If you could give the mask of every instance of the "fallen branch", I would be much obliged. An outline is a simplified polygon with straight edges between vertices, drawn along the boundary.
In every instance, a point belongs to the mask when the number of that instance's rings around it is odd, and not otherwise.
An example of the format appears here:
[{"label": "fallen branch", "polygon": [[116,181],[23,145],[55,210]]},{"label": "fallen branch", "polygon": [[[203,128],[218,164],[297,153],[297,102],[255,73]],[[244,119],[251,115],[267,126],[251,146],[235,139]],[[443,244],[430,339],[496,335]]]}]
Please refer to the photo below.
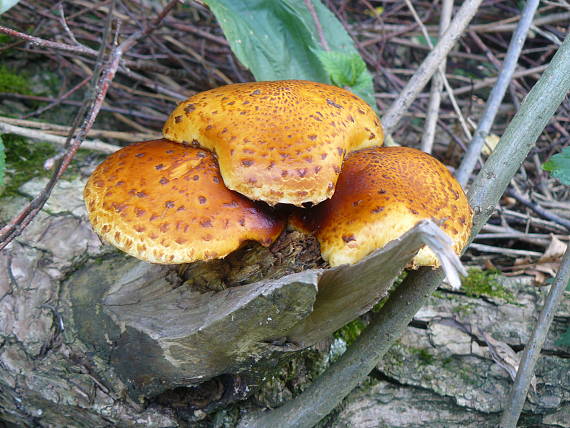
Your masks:
[{"label": "fallen branch", "polygon": [[[0,133],[8,133],[23,136],[27,138],[53,143],[60,145],[65,145],[68,139],[67,138],[32,129],[24,128],[0,122]],[[118,146],[95,140],[85,140],[82,144],[83,148],[110,154],[121,148]]]},{"label": "fallen branch", "polygon": [[522,355],[516,378],[506,402],[499,426],[502,428],[515,428],[524,405],[535,367],[539,357],[557,308],[562,300],[565,290],[569,283],[570,279],[570,245],[569,245],[562,260],[558,273],[554,281],[547,296],[545,303],[535,327]]},{"label": "fallen branch", "polygon": [[[45,122],[27,120],[10,118],[4,116],[0,116],[0,125],[2,123],[30,129],[40,129],[52,135],[67,135],[71,132],[71,127],[63,125],[54,124]],[[102,129],[92,129],[88,132],[88,136],[106,138],[129,142],[148,140],[161,138],[162,133],[158,132],[150,134],[144,133],[138,133],[119,131],[114,131]]]},{"label": "fallen branch", "polygon": [[570,221],[563,218],[546,210],[540,206],[525,198],[514,190],[510,189],[507,192],[507,194],[515,199],[520,203],[531,209],[539,215],[545,218],[565,227],[570,231]]},{"label": "fallen branch", "polygon": [[469,177],[473,171],[485,143],[485,139],[489,133],[507,89],[511,81],[523,46],[539,2],[538,0],[528,0],[523,11],[517,28],[511,39],[504,63],[496,84],[492,90],[486,105],[484,114],[480,120],[474,135],[469,145],[461,165],[458,170],[456,176],[459,182],[464,186],[467,184]]}]

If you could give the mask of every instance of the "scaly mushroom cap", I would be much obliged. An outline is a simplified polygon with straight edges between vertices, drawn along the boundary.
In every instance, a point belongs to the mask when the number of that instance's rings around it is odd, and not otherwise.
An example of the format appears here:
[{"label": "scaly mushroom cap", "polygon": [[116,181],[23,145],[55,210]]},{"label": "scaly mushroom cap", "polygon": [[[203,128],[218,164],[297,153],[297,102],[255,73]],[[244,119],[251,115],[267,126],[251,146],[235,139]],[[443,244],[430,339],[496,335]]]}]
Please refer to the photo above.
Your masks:
[{"label": "scaly mushroom cap", "polygon": [[222,176],[227,187],[239,192],[253,200],[261,200],[270,204],[287,203],[299,206],[307,202],[317,203],[331,197],[346,153],[363,148],[383,144],[383,132],[379,119],[369,105],[349,91],[333,86],[314,82],[289,80],[291,81],[259,82],[228,85],[200,93],[179,104],[164,125],[163,132],[164,137],[177,142],[193,143],[216,152]]},{"label": "scaly mushroom cap", "polygon": [[84,196],[90,221],[95,231],[105,240],[134,257],[153,263],[176,264],[223,257],[236,249],[246,240],[256,240],[267,247],[280,235],[285,222],[270,215],[269,210],[224,187],[214,156],[208,151],[163,140],[156,140],[132,144],[111,155],[98,167],[89,179],[84,191]]},{"label": "scaly mushroom cap", "polygon": [[[416,149],[401,147],[384,147],[363,150],[347,155],[333,198],[307,210],[298,210],[291,218],[292,226],[315,234],[320,243],[322,256],[332,266],[356,262],[378,248],[399,237],[423,219],[431,219],[442,223],[441,228],[453,239],[455,251],[459,254],[469,238],[472,222],[472,211],[460,185],[443,164],[431,156]],[[421,249],[412,261],[412,267],[423,266],[439,266],[439,260],[428,247]]]}]

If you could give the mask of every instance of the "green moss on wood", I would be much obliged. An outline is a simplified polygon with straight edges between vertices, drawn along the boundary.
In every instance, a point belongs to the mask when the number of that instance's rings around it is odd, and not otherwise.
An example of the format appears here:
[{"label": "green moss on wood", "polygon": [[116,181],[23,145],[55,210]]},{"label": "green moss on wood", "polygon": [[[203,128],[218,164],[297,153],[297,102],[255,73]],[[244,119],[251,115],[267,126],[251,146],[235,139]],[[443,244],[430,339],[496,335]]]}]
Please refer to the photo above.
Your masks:
[{"label": "green moss on wood", "polygon": [[19,187],[34,177],[48,177],[51,173],[44,168],[44,162],[55,154],[55,150],[51,144],[45,143],[31,142],[24,138],[13,134],[3,134],[2,137],[5,147],[6,153],[6,171],[5,175],[6,187],[3,196],[12,196],[17,193]]},{"label": "green moss on wood", "polygon": [[30,86],[29,76],[21,70],[15,71],[10,69],[4,65],[0,65],[0,92],[6,92],[22,94],[27,95],[31,95],[32,93]]},{"label": "green moss on wood", "polygon": [[502,299],[509,303],[515,303],[516,299],[514,295],[499,282],[500,271],[496,270],[483,270],[476,268],[472,268],[468,270],[468,276],[463,279],[462,286],[462,290],[469,296],[474,297],[487,296]]}]

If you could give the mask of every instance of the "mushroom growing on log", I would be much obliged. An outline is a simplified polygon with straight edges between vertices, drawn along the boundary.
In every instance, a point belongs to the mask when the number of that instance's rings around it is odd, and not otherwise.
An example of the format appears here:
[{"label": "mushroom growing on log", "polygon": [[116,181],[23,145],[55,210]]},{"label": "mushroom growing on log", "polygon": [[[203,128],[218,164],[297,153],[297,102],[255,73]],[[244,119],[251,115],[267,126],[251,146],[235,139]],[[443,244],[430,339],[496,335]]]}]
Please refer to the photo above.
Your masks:
[{"label": "mushroom growing on log", "polygon": [[349,91],[338,87],[309,81],[286,80],[273,82],[257,82],[227,85],[197,94],[177,106],[164,125],[163,134],[165,138],[182,143],[193,143],[213,151],[217,156],[222,176],[227,187],[255,200],[261,200],[270,204],[285,203],[300,206],[305,203],[318,203],[331,197],[346,154],[352,151],[383,144],[383,131],[379,119],[370,106]]},{"label": "mushroom growing on log", "polygon": [[241,246],[244,241],[254,240],[265,246],[272,244],[283,230],[285,223],[268,208],[255,203],[225,187],[215,160],[211,152],[174,143],[167,140],[153,140],[130,145],[109,156],[92,174],[84,190],[84,197],[87,207],[90,221],[94,229],[102,238],[130,255],[152,263],[177,264],[224,257]]},{"label": "mushroom growing on log", "polygon": [[[442,163],[433,157],[419,150],[403,147],[377,147],[350,153],[345,160],[333,198],[309,209],[297,210],[290,220],[293,225],[302,230],[314,234],[320,242],[323,257],[332,267],[347,263],[353,263],[404,234],[421,220],[430,219],[441,224],[442,228],[452,239],[455,252],[460,254],[470,235],[473,213],[461,186]],[[436,267],[440,265],[437,256],[428,248],[422,248],[411,262],[411,267],[428,266]]]},{"label": "mushroom growing on log", "polygon": [[[387,292],[399,273],[427,243],[436,252],[453,283],[458,284],[457,272],[463,272],[450,238],[429,219],[414,218],[409,231],[393,236],[394,240],[353,264],[326,268],[312,237],[305,246],[294,239],[303,235],[293,230],[278,237],[285,224],[267,204],[288,203],[298,205],[317,203],[332,196],[346,154],[382,143],[382,129],[378,118],[362,100],[345,90],[313,82],[285,81],[231,85],[198,94],[177,107],[164,127],[165,136],[177,141],[161,140],[137,143],[118,151],[99,166],[85,188],[85,201],[94,228],[102,237],[135,257],[154,263],[166,264],[218,259],[188,265],[187,279],[165,266],[137,262],[118,255],[91,264],[72,274],[66,283],[73,303],[73,319],[79,337],[93,348],[95,355],[109,361],[133,398],[139,401],[174,387],[194,385],[221,374],[260,370],[281,356],[314,344],[373,306]],[[214,277],[222,283],[222,291],[206,291],[192,285]],[[268,245],[277,240],[270,248],[241,245],[248,240]],[[298,257],[303,252],[314,252],[321,262],[316,263],[312,257]]]}]

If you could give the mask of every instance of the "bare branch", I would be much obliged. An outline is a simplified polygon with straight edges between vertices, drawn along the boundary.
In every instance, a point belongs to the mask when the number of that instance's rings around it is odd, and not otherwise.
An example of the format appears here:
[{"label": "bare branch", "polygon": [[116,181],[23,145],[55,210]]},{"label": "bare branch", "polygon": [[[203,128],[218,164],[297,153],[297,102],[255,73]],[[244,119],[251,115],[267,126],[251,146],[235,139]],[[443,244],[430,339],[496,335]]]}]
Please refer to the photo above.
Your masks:
[{"label": "bare branch", "polygon": [[515,32],[511,39],[502,70],[495,85],[492,90],[486,105],[485,111],[479,123],[473,139],[470,144],[456,175],[459,182],[464,186],[467,184],[469,177],[473,171],[490,130],[509,84],[511,80],[535,12],[539,2],[538,0],[527,0],[526,4]]},{"label": "bare branch", "polygon": [[570,245],[569,245],[562,260],[560,268],[553,284],[550,289],[536,325],[528,342],[524,350],[515,381],[508,398],[501,419],[499,427],[503,428],[515,428],[521,412],[523,408],[539,355],[554,317],[556,310],[563,298],[564,292],[570,281]]},{"label": "bare branch", "polygon": [[[18,135],[33,139],[57,144],[61,145],[65,145],[67,141],[66,137],[59,136],[36,130],[7,124],[0,121],[0,133],[9,133]],[[87,140],[82,143],[83,148],[110,154],[121,148],[118,146],[95,140]]]},{"label": "bare branch", "polygon": [[434,73],[436,72],[439,66],[469,23],[475,14],[482,0],[469,0],[464,2],[447,30],[439,41],[437,45],[421,64],[415,73],[401,92],[399,97],[392,104],[382,119],[383,124],[387,134],[391,134],[394,130],[403,115]]},{"label": "bare branch", "polygon": [[93,56],[97,55],[97,51],[86,47],[82,45],[70,45],[66,44],[43,39],[38,37],[28,35],[6,27],[0,25],[0,33],[3,33],[9,36],[25,40],[34,45],[45,48],[51,48],[71,52]]},{"label": "bare branch", "polygon": [[[424,126],[424,132],[422,136],[421,149],[428,153],[432,152],[441,99],[441,94],[443,87],[443,82],[441,74],[445,74],[446,66],[446,62],[444,59],[440,67],[440,72],[433,76],[431,86],[430,100],[428,106],[427,115]],[[439,35],[441,37],[449,25],[453,8],[453,0],[443,0],[440,18]]]}]

